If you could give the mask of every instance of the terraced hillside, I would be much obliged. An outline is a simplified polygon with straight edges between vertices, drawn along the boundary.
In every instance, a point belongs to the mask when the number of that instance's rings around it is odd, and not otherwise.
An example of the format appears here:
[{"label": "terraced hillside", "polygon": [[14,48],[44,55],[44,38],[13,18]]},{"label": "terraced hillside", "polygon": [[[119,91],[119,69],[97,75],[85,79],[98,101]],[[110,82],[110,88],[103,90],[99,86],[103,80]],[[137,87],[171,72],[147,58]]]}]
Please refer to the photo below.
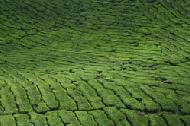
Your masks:
[{"label": "terraced hillside", "polygon": [[190,0],[0,0],[0,126],[106,126],[190,126]]}]

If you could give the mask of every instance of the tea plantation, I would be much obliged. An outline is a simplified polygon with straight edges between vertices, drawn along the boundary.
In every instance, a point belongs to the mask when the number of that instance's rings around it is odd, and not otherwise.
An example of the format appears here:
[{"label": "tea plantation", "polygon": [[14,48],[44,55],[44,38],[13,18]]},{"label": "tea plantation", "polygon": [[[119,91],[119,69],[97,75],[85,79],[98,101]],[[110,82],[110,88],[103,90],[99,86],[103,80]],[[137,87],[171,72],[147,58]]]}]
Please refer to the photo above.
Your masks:
[{"label": "tea plantation", "polygon": [[0,0],[0,126],[190,126],[190,0]]}]

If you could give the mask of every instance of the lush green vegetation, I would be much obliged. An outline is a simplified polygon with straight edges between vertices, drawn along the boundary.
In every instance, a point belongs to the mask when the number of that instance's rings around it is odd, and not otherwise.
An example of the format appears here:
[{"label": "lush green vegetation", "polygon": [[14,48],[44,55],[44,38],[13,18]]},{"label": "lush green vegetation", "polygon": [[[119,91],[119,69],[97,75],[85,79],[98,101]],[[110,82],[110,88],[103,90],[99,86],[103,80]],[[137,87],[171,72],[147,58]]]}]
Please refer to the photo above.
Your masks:
[{"label": "lush green vegetation", "polygon": [[0,0],[0,126],[77,126],[81,125],[86,126],[161,126],[190,126],[190,0]]}]

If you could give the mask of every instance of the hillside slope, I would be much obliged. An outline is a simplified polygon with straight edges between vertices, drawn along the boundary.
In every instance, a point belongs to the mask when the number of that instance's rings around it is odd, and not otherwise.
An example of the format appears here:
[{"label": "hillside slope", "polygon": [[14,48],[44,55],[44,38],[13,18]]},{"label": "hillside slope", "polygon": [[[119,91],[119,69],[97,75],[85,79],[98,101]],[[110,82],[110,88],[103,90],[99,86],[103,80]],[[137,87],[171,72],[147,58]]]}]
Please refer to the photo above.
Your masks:
[{"label": "hillside slope", "polygon": [[91,126],[179,126],[190,126],[190,0],[78,0],[0,0],[0,126]]}]

